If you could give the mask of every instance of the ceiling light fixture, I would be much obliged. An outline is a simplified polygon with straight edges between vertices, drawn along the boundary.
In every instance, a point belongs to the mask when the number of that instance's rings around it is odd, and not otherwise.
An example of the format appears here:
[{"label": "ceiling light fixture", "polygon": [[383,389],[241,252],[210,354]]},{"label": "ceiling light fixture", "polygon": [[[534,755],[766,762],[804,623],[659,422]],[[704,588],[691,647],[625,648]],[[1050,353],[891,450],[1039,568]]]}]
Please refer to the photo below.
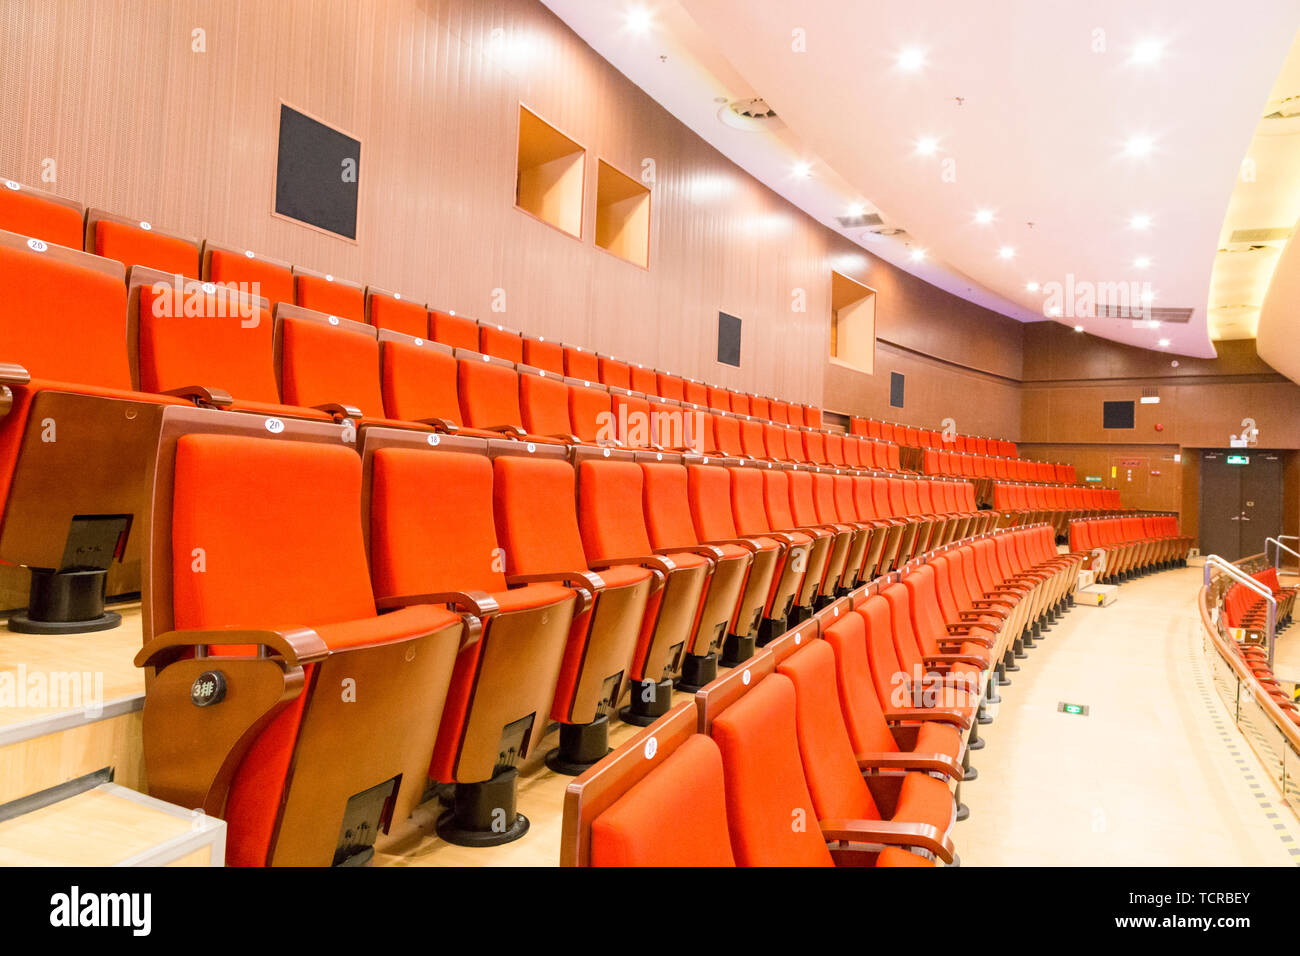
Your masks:
[{"label": "ceiling light fixture", "polygon": [[626,16],[626,23],[629,29],[638,32],[644,32],[648,31],[651,25],[651,14],[646,8],[638,6],[629,9]]},{"label": "ceiling light fixture", "polygon": [[1168,338],[1161,338],[1158,343],[1161,348],[1166,348],[1170,346],[1171,342]]},{"label": "ceiling light fixture", "polygon": [[1130,58],[1130,62],[1141,65],[1147,65],[1157,62],[1163,54],[1165,45],[1164,41],[1156,39],[1148,39],[1139,43],[1133,48]]},{"label": "ceiling light fixture", "polygon": [[1080,333],[1084,331],[1084,326],[1080,325],[1074,325],[1074,332]]},{"label": "ceiling light fixture", "polygon": [[911,250],[911,259],[914,261],[920,261],[924,259],[926,255],[926,251],[920,248]]},{"label": "ceiling light fixture", "polygon": [[1133,264],[1136,269],[1146,269],[1151,265],[1151,260],[1146,256],[1136,258]]},{"label": "ceiling light fixture", "polygon": [[933,155],[938,149],[938,141],[932,137],[923,137],[916,142],[916,152],[922,155]]},{"label": "ceiling light fixture", "polygon": [[922,68],[925,64],[925,51],[919,48],[908,48],[901,51],[897,57],[897,63],[900,69],[909,72],[914,72]]},{"label": "ceiling light fixture", "polygon": [[1026,290],[1032,292],[1038,292],[1040,287],[1038,282],[1034,281],[1029,281],[1026,285]]},{"label": "ceiling light fixture", "polygon": [[975,215],[975,221],[980,224],[988,224],[992,222],[994,217],[993,212],[987,209],[980,209]]},{"label": "ceiling light fixture", "polygon": [[1147,155],[1152,151],[1154,143],[1151,137],[1147,135],[1135,135],[1130,137],[1125,146],[1125,153],[1130,156],[1135,157],[1143,157]]},{"label": "ceiling light fixture", "polygon": [[1130,222],[1130,228],[1137,230],[1147,230],[1151,225],[1151,216],[1143,214],[1138,214],[1131,217]]},{"label": "ceiling light fixture", "polygon": [[799,178],[807,178],[811,176],[812,172],[812,163],[805,161],[800,161],[795,164],[792,171],[795,176]]},{"label": "ceiling light fixture", "polygon": [[999,257],[1003,259],[1012,259],[1015,255],[1015,248],[1008,246],[1003,246],[998,253]]}]

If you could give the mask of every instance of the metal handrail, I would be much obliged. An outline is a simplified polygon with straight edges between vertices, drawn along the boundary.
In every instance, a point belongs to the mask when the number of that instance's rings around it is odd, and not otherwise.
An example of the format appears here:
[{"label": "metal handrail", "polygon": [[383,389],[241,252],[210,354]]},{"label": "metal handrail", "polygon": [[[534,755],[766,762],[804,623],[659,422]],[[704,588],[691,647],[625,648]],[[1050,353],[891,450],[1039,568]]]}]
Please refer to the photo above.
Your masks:
[{"label": "metal handrail", "polygon": [[1277,599],[1269,588],[1218,555],[1212,554],[1205,558],[1204,586],[1208,589],[1211,582],[1211,568],[1216,567],[1239,583],[1258,594],[1268,602],[1267,623],[1268,649],[1268,664],[1271,671],[1273,667],[1276,624]]},{"label": "metal handrail", "polygon": [[1277,549],[1274,559],[1273,566],[1275,570],[1281,570],[1281,550],[1285,551],[1300,561],[1300,553],[1283,544],[1283,540],[1294,540],[1300,543],[1300,536],[1280,534],[1276,537],[1266,538],[1265,547],[1265,559],[1267,564],[1270,544],[1275,545]]}]

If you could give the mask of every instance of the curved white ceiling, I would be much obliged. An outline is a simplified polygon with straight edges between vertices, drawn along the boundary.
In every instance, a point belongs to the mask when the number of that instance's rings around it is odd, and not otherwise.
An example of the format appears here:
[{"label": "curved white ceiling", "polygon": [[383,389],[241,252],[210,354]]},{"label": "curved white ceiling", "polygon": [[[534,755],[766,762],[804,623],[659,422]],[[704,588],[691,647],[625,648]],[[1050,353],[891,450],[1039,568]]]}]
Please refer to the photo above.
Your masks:
[{"label": "curved white ceiling", "polygon": [[[1059,321],[1129,344],[1207,358],[1214,355],[1206,320],[1211,271],[1234,182],[1275,79],[1300,24],[1297,0],[1249,0],[1229,7],[1209,0],[982,0],[978,3],[854,2],[767,0],[543,0],[599,53],[713,145],[779,193],[875,253],[952,292],[1023,321],[1042,320],[1049,304],[1063,307]],[[788,127],[774,136],[737,131],[719,122],[717,98],[764,97]],[[1104,299],[1130,293],[1135,311],[1145,290],[1155,308],[1190,308],[1190,322],[1149,323],[1089,316],[1089,290]],[[908,233],[901,241],[871,236],[836,222],[857,201]],[[908,49],[923,51],[925,65],[911,73],[899,67],[898,55]],[[1125,151],[1135,136],[1150,143],[1149,155],[1134,156]],[[1161,48],[1153,63],[1134,62],[1144,43]],[[811,163],[810,178],[791,175],[797,158]],[[938,145],[933,155],[919,155],[916,144],[929,137]],[[648,13],[648,26],[630,26],[629,11]],[[1075,293],[1045,300],[1049,282]],[[1132,228],[1133,216],[1151,217],[1146,230]],[[993,211],[992,223],[975,222],[980,209]],[[925,249],[924,261],[912,261],[911,249]]]}]

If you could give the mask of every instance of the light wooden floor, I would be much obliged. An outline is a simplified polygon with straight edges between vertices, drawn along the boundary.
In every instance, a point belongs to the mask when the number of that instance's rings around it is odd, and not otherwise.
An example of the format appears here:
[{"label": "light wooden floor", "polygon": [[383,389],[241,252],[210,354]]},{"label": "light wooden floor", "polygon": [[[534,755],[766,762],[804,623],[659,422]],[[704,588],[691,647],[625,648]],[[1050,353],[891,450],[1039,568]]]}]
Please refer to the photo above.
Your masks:
[{"label": "light wooden floor", "polygon": [[[1229,720],[1222,721],[1245,760],[1245,769],[1234,760],[1210,713],[1227,715],[1211,685],[1202,657],[1199,616],[1194,603],[1203,570],[1189,568],[1164,572],[1121,585],[1117,603],[1107,608],[1076,607],[1058,624],[1010,677],[996,721],[986,729],[987,746],[973,756],[981,778],[962,789],[972,817],[958,826],[953,836],[964,865],[1296,865],[1288,851],[1300,829]],[[1088,717],[1056,712],[1061,701],[1089,705]],[[1251,790],[1248,772],[1262,788],[1262,798]],[[1266,818],[1263,801],[1278,819]]]}]

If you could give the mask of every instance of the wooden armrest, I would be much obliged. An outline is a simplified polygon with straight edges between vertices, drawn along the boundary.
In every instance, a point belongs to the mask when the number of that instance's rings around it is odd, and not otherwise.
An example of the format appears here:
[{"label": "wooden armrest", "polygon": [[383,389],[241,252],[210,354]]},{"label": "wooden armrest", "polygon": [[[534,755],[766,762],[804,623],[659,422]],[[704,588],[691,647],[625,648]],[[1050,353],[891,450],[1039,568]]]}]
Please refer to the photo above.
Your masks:
[{"label": "wooden armrest", "polygon": [[675,553],[689,553],[699,555],[709,561],[710,567],[727,558],[721,548],[707,544],[698,544],[681,547],[655,549],[654,554],[659,555],[665,555],[670,556]]},{"label": "wooden armrest", "polygon": [[969,727],[969,718],[956,709],[946,708],[905,708],[884,712],[887,722],[894,723],[909,721],[933,721],[951,724],[964,729]]},{"label": "wooden armrest", "polygon": [[459,429],[458,425],[445,418],[433,417],[417,420],[422,424],[430,426],[434,431],[451,435],[455,434]]},{"label": "wooden armrest", "polygon": [[718,547],[725,545],[731,545],[743,548],[751,553],[751,555],[755,554],[762,550],[755,542],[749,539],[725,539],[716,541],[709,542],[707,546]]},{"label": "wooden armrest", "polygon": [[988,666],[989,662],[973,655],[946,653],[936,655],[923,656],[923,662],[927,665],[948,665],[960,663],[966,663],[982,668]]},{"label": "wooden armrest", "polygon": [[574,589],[578,593],[579,605],[575,612],[575,617],[591,608],[597,594],[604,590],[605,584],[598,574],[588,570],[584,571],[507,575],[507,586],[512,587],[535,583],[558,583]]},{"label": "wooden armrest", "polygon": [[226,391],[218,388],[196,385],[191,385],[164,391],[162,394],[186,399],[192,401],[197,407],[222,408],[227,408],[233,405],[233,397]]},{"label": "wooden armrest", "polygon": [[360,409],[354,406],[340,403],[324,403],[313,407],[330,415],[337,421],[348,419],[356,420],[362,418],[362,413]]},{"label": "wooden armrest", "polygon": [[941,773],[953,780],[963,780],[964,770],[961,764],[946,754],[934,753],[903,753],[871,753],[855,755],[860,770],[912,770]]},{"label": "wooden armrest", "polygon": [[31,376],[28,370],[22,365],[15,363],[0,363],[0,384],[13,385],[25,385],[30,383]]},{"label": "wooden armrest", "polygon": [[303,628],[266,629],[230,628],[183,630],[169,631],[155,637],[143,646],[134,659],[135,666],[161,669],[188,651],[194,650],[198,656],[205,656],[207,647],[214,644],[229,645],[256,645],[263,651],[273,651],[292,665],[322,660],[329,655],[329,648],[314,629]]},{"label": "wooden armrest", "polygon": [[952,841],[930,824],[892,821],[832,819],[819,821],[823,836],[828,842],[833,841],[848,843],[867,843],[891,846],[909,846],[924,849],[948,864],[954,860]]},{"label": "wooden armrest", "polygon": [[483,591],[450,591],[405,595],[394,595],[376,599],[377,610],[386,611],[420,604],[445,604],[470,613],[483,621],[499,613],[499,604],[495,598]]},{"label": "wooden armrest", "polygon": [[484,427],[480,430],[504,434],[516,438],[522,438],[527,434],[521,427],[505,424]]}]

